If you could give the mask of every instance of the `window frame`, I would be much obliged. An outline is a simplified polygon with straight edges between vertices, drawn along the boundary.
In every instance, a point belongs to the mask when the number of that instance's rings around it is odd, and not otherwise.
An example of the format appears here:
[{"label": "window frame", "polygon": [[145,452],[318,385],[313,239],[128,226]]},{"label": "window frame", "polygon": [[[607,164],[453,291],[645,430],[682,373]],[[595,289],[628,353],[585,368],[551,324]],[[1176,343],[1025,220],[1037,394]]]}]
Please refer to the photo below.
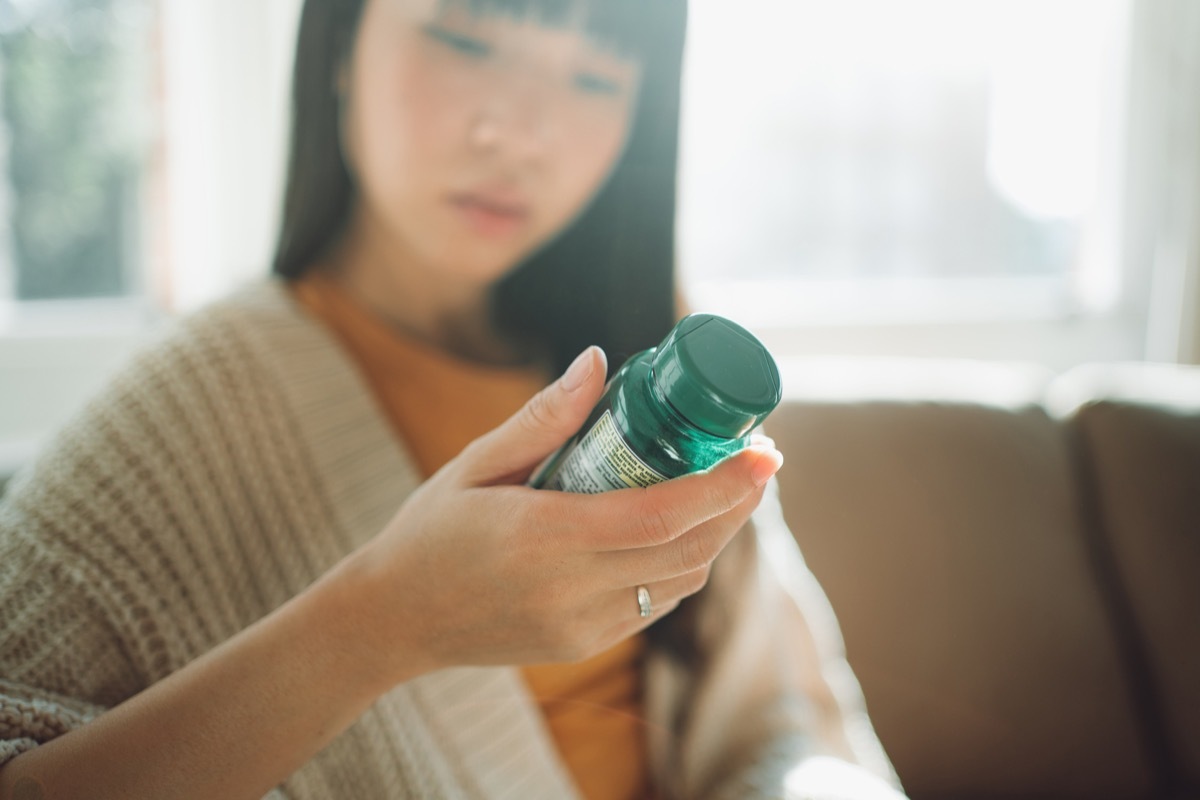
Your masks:
[{"label": "window frame", "polygon": [[[0,380],[21,386],[20,397],[0,391],[0,476],[28,459],[122,361],[169,320],[265,270],[282,166],[290,54],[300,0],[266,0],[249,6],[236,0],[189,3],[164,0],[164,52],[173,54],[163,76],[167,96],[197,80],[207,112],[169,114],[165,131],[166,167],[173,177],[167,188],[166,272],[142,297],[124,301],[44,301],[18,309],[0,303]],[[1135,0],[1126,92],[1132,99],[1124,116],[1133,122],[1119,141],[1122,191],[1130,200],[1124,209],[1105,209],[1124,234],[1115,246],[1120,294],[1109,304],[1066,299],[1054,287],[964,285],[965,299],[939,314],[915,301],[908,315],[822,319],[820,293],[806,298],[812,313],[800,314],[775,287],[697,284],[686,291],[693,308],[736,301],[738,318],[746,321],[782,359],[806,354],[947,357],[1035,362],[1058,369],[1089,361],[1150,359],[1200,362],[1200,148],[1187,144],[1200,138],[1200,60],[1192,43],[1200,40],[1200,5],[1187,0]],[[208,115],[210,128],[228,115],[218,109],[231,101],[245,116],[223,131],[187,129],[194,119]],[[247,168],[265,184],[258,194],[229,190],[244,184]],[[242,31],[234,48],[223,38],[235,18]],[[229,146],[249,141],[240,158],[225,159]],[[1033,301],[1001,301],[1031,289]],[[189,30],[201,36],[185,46],[177,40]],[[217,58],[225,60],[219,71],[209,69]],[[829,292],[849,292],[846,287],[827,286]]]}]

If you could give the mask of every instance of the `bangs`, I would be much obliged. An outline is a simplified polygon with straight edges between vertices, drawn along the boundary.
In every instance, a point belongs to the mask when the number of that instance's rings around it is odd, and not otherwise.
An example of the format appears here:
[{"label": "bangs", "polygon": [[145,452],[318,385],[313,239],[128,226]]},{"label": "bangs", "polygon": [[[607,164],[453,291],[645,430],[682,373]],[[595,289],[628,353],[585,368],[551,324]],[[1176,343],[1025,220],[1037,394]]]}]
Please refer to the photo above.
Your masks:
[{"label": "bangs", "polygon": [[660,36],[670,30],[672,17],[671,10],[682,4],[682,0],[442,0],[443,7],[463,9],[476,16],[502,16],[519,21],[532,21],[548,27],[563,28],[576,28],[582,31],[599,46],[620,56],[644,59],[653,52]]}]

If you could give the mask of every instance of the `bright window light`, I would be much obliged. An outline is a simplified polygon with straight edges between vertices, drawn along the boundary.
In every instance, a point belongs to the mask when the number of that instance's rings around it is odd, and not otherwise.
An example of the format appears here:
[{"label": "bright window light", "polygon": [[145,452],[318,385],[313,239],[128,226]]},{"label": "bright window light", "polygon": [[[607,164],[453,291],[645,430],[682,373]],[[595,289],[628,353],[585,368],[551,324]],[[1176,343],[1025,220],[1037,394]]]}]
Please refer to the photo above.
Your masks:
[{"label": "bright window light", "polygon": [[159,129],[155,94],[156,44],[156,0],[98,0],[80,5],[40,0],[0,3],[0,314],[11,312],[6,301],[50,301],[137,296],[142,292],[144,265],[162,239],[160,219],[152,202],[157,176],[152,166]]},{"label": "bright window light", "polygon": [[756,308],[779,321],[844,321],[848,318],[1014,315],[1052,316],[1101,309],[1115,300],[1117,267],[1111,209],[1121,168],[1118,157],[1120,82],[1128,0],[744,0],[739,4],[700,0],[692,4],[685,78],[680,240],[682,271],[697,304],[730,311],[748,291],[757,294]]}]

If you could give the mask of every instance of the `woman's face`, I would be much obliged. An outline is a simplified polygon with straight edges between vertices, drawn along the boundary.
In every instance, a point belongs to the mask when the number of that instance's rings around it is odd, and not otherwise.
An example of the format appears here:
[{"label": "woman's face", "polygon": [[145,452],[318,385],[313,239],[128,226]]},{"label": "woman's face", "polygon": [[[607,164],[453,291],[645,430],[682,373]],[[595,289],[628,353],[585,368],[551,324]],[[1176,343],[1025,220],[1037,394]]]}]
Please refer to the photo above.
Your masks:
[{"label": "woman's face", "polygon": [[339,79],[344,96],[343,147],[358,190],[358,212],[393,253],[432,267],[443,279],[489,284],[564,228],[597,192],[619,157],[629,130],[640,81],[639,65],[602,48],[577,29],[551,27],[494,14],[472,15],[464,3],[438,0],[367,0],[350,63]]}]

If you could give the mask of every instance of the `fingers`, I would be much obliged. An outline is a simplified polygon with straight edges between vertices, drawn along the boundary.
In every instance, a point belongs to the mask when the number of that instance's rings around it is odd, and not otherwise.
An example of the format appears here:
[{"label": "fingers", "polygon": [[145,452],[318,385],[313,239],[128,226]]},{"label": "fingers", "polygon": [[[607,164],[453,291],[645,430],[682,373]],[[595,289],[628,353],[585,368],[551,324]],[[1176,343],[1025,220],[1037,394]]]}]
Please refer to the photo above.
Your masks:
[{"label": "fingers", "polygon": [[772,447],[755,442],[749,447],[725,459],[708,471],[685,476],[642,489],[621,490],[588,497],[574,496],[561,502],[571,505],[575,512],[575,522],[563,520],[571,529],[570,534],[580,547],[596,551],[612,551],[651,547],[671,542],[690,530],[733,509],[758,492],[782,464],[782,455]]},{"label": "fingers", "polygon": [[677,576],[692,574],[698,570],[707,569],[725,547],[742,528],[761,500],[763,489],[759,488],[733,509],[701,524],[692,530],[660,545],[598,554],[596,568],[601,579],[613,583],[635,581],[643,583],[671,579]]},{"label": "fingers", "polygon": [[636,586],[623,587],[606,593],[596,600],[603,612],[605,632],[601,640],[601,646],[606,647],[650,626],[676,609],[682,600],[702,589],[708,580],[709,568],[705,568],[666,580],[643,584],[649,593],[651,613],[648,617],[641,617]]},{"label": "fingers", "polygon": [[464,480],[470,485],[486,485],[524,481],[532,470],[579,429],[603,392],[606,372],[606,357],[600,348],[593,346],[582,352],[561,377],[536,395],[519,411],[495,429],[471,444],[459,458]]},{"label": "fingers", "polygon": [[[683,599],[700,591],[708,581],[710,566],[705,567],[661,581],[654,581],[640,585],[646,587],[649,595],[652,612],[677,606]],[[640,616],[640,608],[637,602],[637,586],[615,592],[614,600],[618,600],[623,593],[633,600],[635,616]]]}]

